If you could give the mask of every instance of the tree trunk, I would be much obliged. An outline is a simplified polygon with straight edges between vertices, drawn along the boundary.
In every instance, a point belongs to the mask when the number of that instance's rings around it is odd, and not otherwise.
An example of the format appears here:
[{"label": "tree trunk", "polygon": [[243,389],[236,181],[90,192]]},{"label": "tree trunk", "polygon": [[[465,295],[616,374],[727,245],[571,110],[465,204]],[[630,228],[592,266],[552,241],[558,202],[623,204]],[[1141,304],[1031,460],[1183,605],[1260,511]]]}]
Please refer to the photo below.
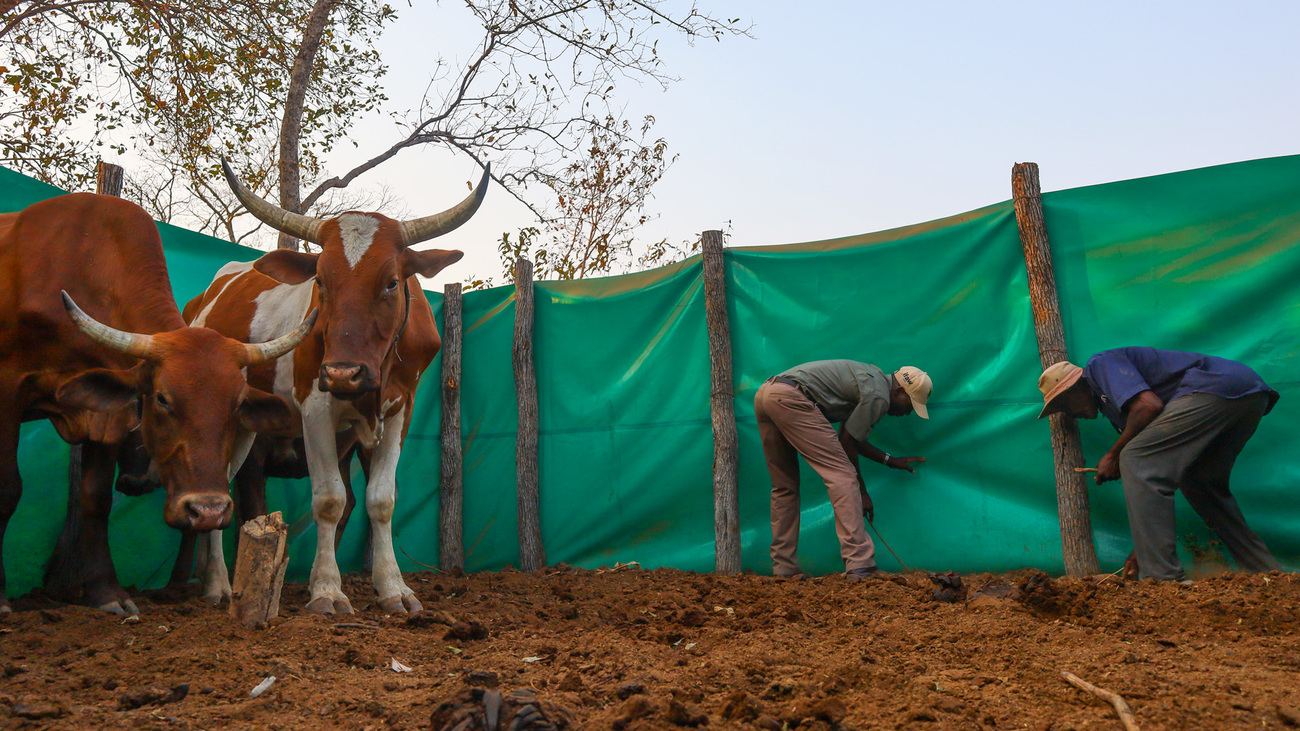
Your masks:
[{"label": "tree trunk", "polygon": [[440,495],[440,551],[439,566],[444,571],[464,571],[463,532],[463,460],[461,438],[461,426],[462,320],[462,296],[460,283],[446,284],[443,309],[444,323],[442,351],[442,397],[441,430],[442,450],[439,491]]},{"label": "tree trunk", "polygon": [[539,415],[532,341],[534,305],[533,288],[533,264],[520,256],[515,266],[516,306],[513,357],[518,406],[518,424],[516,458],[517,464],[517,495],[518,529],[522,570],[531,572],[542,568],[546,563],[540,528],[538,444]]},{"label": "tree trunk", "polygon": [[[280,206],[288,211],[301,212],[299,142],[306,95],[310,85],[312,68],[331,13],[339,0],[316,0],[303,35],[303,39],[292,70],[279,141],[280,149],[279,169],[280,183]],[[277,248],[297,250],[299,240],[287,234],[280,233]]]},{"label": "tree trunk", "polygon": [[734,408],[733,374],[725,284],[726,279],[722,232],[718,230],[703,231],[703,269],[706,315],[711,367],[711,410],[714,447],[713,484],[715,519],[715,572],[722,574],[735,574],[741,571],[741,552],[738,511],[738,447]]},{"label": "tree trunk", "polygon": [[[1042,368],[1068,358],[1048,237],[1042,207],[1038,167],[1036,163],[1020,163],[1013,166],[1013,200],[1027,269],[1031,303]],[[1050,417],[1063,554],[1066,571],[1071,576],[1091,575],[1100,571],[1093,543],[1089,510],[1089,498],[1083,474],[1075,472],[1074,468],[1084,466],[1079,430],[1075,418],[1059,413]]]},{"label": "tree trunk", "polygon": [[232,587],[232,596],[229,615],[249,628],[264,628],[278,615],[281,590],[288,562],[287,547],[287,527],[279,511],[247,521],[241,528]]}]

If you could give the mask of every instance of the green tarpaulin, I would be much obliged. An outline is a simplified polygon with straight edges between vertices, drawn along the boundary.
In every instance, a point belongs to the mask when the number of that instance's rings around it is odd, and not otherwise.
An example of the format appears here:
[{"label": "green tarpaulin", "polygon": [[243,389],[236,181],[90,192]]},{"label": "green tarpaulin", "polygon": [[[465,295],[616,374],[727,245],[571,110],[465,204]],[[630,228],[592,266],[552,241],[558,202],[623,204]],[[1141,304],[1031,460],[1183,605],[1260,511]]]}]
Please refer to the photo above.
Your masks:
[{"label": "green tarpaulin", "polygon": [[[753,416],[753,395],[762,380],[801,361],[848,357],[892,369],[908,363],[929,371],[935,384],[929,419],[885,418],[872,441],[892,454],[926,456],[916,476],[864,462],[863,471],[876,505],[876,526],[901,559],[913,568],[994,571],[1030,566],[1063,571],[1048,425],[1037,416],[1039,364],[1020,242],[1011,203],[1004,202],[958,216],[880,233],[785,246],[729,248],[725,255],[740,452],[740,511],[744,568],[768,572],[768,482]],[[1199,351],[1239,360],[1255,368],[1283,397],[1238,460],[1233,487],[1251,524],[1285,564],[1293,569],[1300,554],[1300,465],[1284,448],[1300,422],[1300,158],[1294,155],[1044,194],[1043,198],[1070,352],[1079,364],[1097,350],[1132,345]],[[700,261],[697,256],[680,264],[627,276],[536,284],[535,354],[541,419],[540,458],[542,533],[548,561],[591,567],[623,561],[709,572],[714,565],[709,363]],[[515,510],[515,398],[512,365],[513,287],[466,293],[462,421],[465,461],[464,534],[467,570],[492,570],[519,563]],[[5,542],[11,597],[36,586],[65,510],[67,449],[45,424],[25,425],[20,458],[26,490]],[[394,526],[399,561],[407,571],[438,563],[439,359],[426,376],[399,469],[399,497]],[[154,587],[165,581],[178,537],[161,523],[160,497],[115,498],[111,543],[123,583]],[[257,252],[162,225],[174,290],[183,301],[197,294],[226,260],[253,258]],[[825,487],[805,466],[801,552],[804,570],[823,574],[842,569]],[[305,579],[315,544],[307,483],[279,481],[271,485],[270,503],[293,527],[290,578]],[[1094,534],[1103,569],[1116,569],[1130,548],[1122,490],[1114,483],[1090,489]],[[0,210],[13,210],[59,192],[0,168]],[[1211,535],[1180,499],[1180,530],[1188,561],[1215,550]],[[1083,422],[1084,455],[1093,464],[1115,438],[1108,422]],[[344,570],[358,569],[365,539],[359,511],[339,553]],[[881,567],[896,571],[899,563],[878,544]],[[428,294],[440,321],[442,297]]]}]

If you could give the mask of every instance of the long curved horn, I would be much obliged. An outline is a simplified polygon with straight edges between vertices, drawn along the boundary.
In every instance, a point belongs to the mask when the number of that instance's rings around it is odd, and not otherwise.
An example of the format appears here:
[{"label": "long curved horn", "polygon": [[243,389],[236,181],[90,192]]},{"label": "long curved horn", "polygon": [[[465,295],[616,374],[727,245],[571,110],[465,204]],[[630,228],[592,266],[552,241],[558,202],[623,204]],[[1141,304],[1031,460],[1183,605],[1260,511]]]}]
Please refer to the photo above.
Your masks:
[{"label": "long curved horn", "polygon": [[409,246],[450,232],[469,220],[478,209],[485,195],[490,177],[490,163],[485,166],[479,184],[469,196],[456,206],[439,214],[402,222],[400,225],[403,244]]},{"label": "long curved horn", "polygon": [[61,290],[64,307],[77,329],[92,340],[109,348],[140,358],[152,360],[156,358],[155,350],[151,336],[121,331],[99,322],[82,311],[66,291]]},{"label": "long curved horn", "polygon": [[288,334],[267,342],[254,344],[245,344],[247,355],[247,365],[251,366],[278,358],[296,348],[312,330],[317,319],[319,309],[314,307],[298,328]]},{"label": "long curved horn", "polygon": [[288,211],[264,200],[245,188],[235,175],[222,155],[222,168],[228,183],[238,200],[258,219],[279,231],[313,243],[320,244],[320,230],[325,221],[316,218]]}]

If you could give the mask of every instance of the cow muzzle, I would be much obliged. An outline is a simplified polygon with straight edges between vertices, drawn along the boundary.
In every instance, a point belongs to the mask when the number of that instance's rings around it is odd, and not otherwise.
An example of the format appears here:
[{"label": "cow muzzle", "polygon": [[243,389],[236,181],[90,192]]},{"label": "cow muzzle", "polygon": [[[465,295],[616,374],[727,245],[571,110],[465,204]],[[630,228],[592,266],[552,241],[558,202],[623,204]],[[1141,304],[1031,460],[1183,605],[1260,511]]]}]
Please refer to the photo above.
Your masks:
[{"label": "cow muzzle", "polygon": [[356,396],[378,390],[379,384],[370,368],[364,364],[352,363],[323,363],[319,371],[318,389],[342,397]]},{"label": "cow muzzle", "polygon": [[230,496],[226,494],[185,495],[178,499],[175,513],[167,511],[176,518],[167,522],[175,528],[203,532],[225,528],[230,524],[233,511],[233,502]]}]

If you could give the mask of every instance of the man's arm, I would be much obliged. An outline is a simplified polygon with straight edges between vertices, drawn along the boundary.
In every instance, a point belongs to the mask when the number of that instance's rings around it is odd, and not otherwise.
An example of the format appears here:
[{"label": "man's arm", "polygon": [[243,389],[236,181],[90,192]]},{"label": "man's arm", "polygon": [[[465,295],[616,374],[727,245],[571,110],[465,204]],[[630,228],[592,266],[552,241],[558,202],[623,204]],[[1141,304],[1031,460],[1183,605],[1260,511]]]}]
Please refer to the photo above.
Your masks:
[{"label": "man's arm", "polygon": [[910,466],[910,462],[925,462],[925,457],[891,457],[865,440],[860,442],[848,433],[846,429],[840,428],[840,435],[841,443],[845,445],[845,452],[855,456],[850,460],[856,462],[856,456],[860,455],[889,467],[914,473],[916,471]]},{"label": "man's arm", "polygon": [[842,424],[838,433],[840,442],[849,461],[853,467],[860,491],[863,513],[868,523],[874,523],[874,504],[865,487],[865,482],[860,470],[858,443],[848,432]]},{"label": "man's arm", "polygon": [[1099,484],[1120,478],[1119,455],[1127,444],[1161,414],[1165,403],[1149,389],[1133,396],[1124,407],[1126,417],[1124,430],[1114,444],[1098,463],[1095,482]]}]

